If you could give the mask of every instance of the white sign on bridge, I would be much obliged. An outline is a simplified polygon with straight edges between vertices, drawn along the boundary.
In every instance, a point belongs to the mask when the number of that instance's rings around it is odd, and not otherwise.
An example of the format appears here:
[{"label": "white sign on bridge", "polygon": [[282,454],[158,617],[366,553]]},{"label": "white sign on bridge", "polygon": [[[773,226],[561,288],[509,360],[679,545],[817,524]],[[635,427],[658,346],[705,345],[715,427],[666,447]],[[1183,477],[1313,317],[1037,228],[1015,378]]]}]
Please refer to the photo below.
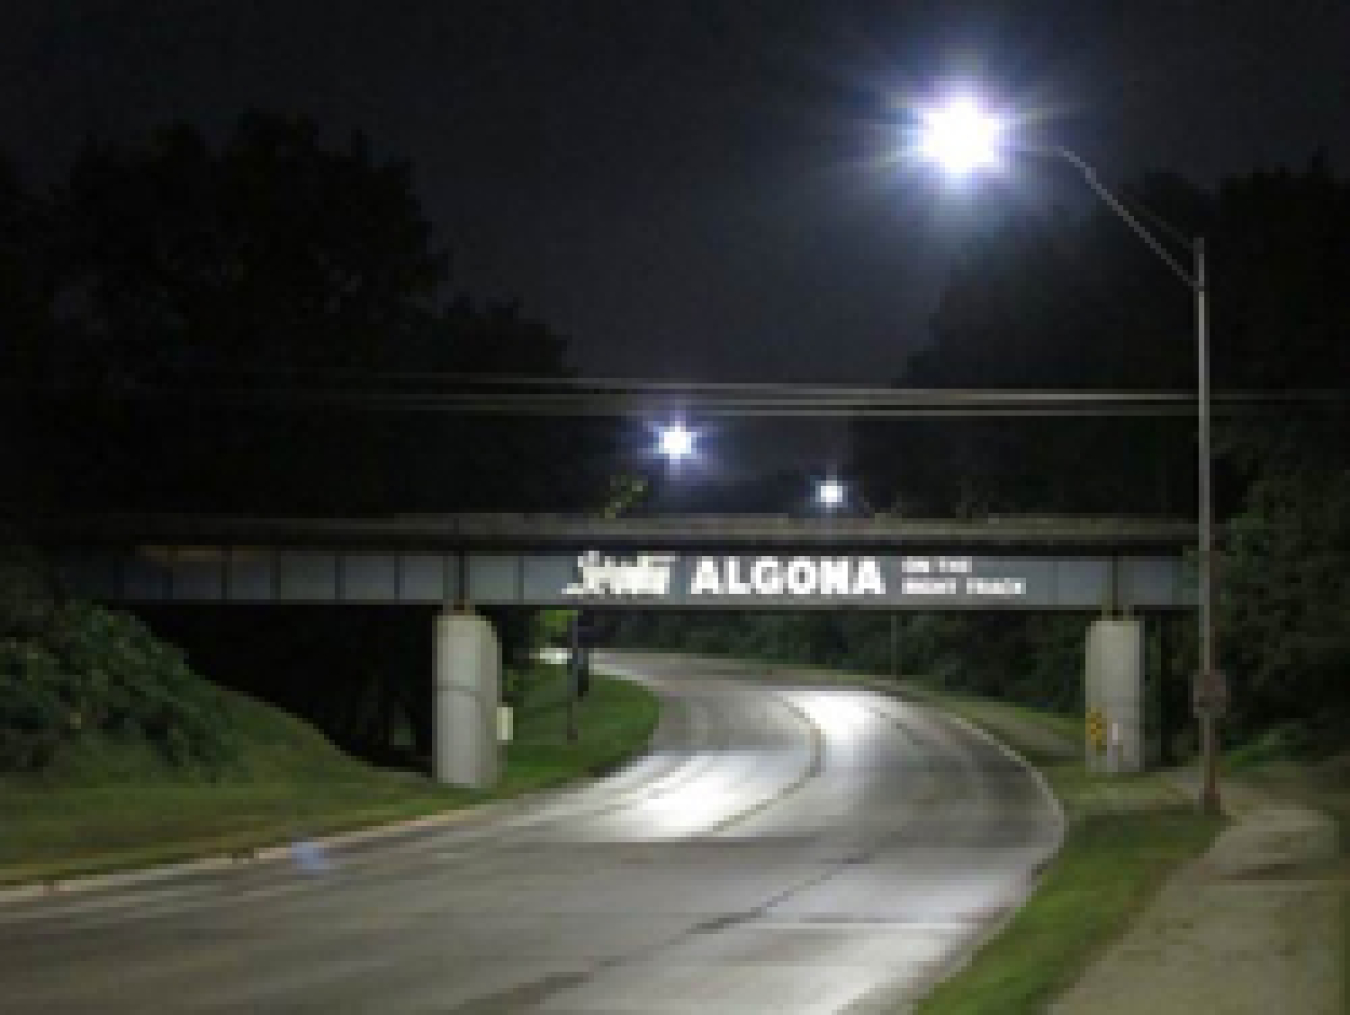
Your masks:
[{"label": "white sign on bridge", "polygon": [[865,598],[899,596],[976,597],[1019,597],[1027,594],[1027,579],[1013,575],[977,575],[975,558],[964,556],[909,556],[894,558],[871,556],[693,556],[687,560],[675,554],[640,554],[630,557],[608,556],[592,551],[577,558],[578,579],[563,589],[564,595],[600,598],[623,597],[778,597]]},{"label": "white sign on bridge", "polygon": [[1109,603],[1138,608],[1184,608],[1194,605],[1194,583],[1177,556],[982,556],[949,551],[915,554],[862,554],[779,551],[751,553],[641,551],[529,552],[420,552],[193,546],[145,548],[108,554],[79,554],[68,559],[61,568],[70,590],[93,598],[122,601],[436,603],[466,600],[483,605],[780,608],[980,609],[985,608],[1098,610]]}]

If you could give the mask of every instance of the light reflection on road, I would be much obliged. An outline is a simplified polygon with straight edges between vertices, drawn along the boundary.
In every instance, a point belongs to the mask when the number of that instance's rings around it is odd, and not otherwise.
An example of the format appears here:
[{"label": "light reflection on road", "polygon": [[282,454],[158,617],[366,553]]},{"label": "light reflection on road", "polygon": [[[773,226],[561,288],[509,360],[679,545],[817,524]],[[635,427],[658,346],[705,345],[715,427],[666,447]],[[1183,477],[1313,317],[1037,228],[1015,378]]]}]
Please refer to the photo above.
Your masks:
[{"label": "light reflection on road", "polygon": [[626,769],[586,786],[358,849],[330,850],[310,843],[288,863],[0,909],[0,1010],[195,1011],[252,1010],[471,1011],[811,1013],[900,1005],[949,969],[1025,894],[1033,871],[1058,844],[1060,816],[1035,779],[989,742],[916,706],[855,688],[778,681],[730,663],[627,655],[598,657],[595,663],[640,678],[664,698],[663,716],[650,752]]}]

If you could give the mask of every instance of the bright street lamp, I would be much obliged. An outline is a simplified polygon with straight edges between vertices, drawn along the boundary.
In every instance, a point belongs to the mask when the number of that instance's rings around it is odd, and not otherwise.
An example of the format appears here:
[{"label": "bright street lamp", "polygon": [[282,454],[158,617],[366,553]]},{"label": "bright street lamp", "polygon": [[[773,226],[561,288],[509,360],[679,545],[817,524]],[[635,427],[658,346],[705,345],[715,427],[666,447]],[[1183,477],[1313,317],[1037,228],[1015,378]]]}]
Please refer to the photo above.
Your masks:
[{"label": "bright street lamp", "polygon": [[671,461],[677,461],[690,456],[694,453],[694,433],[678,422],[660,429],[659,447],[660,453]]},{"label": "bright street lamp", "polygon": [[816,492],[818,502],[827,509],[833,509],[839,507],[845,499],[845,489],[842,483],[836,479],[831,478],[818,483]]},{"label": "bright street lamp", "polygon": [[[1208,335],[1208,277],[1204,237],[1191,240],[1192,267],[1184,266],[1100,180],[1092,167],[1068,148],[1023,147],[1028,153],[1053,155],[1070,163],[1100,197],[1194,294],[1197,356],[1197,420],[1199,568],[1199,625],[1200,665],[1195,697],[1201,725],[1203,784],[1200,805],[1207,813],[1219,813],[1216,720],[1226,694],[1216,664],[1215,635],[1213,613],[1213,515],[1211,483],[1210,420],[1211,416]],[[965,96],[921,114],[922,130],[918,151],[950,171],[963,172],[997,163],[1005,142],[1003,125],[972,98]]]},{"label": "bright street lamp", "polygon": [[944,104],[921,112],[922,128],[919,141],[919,152],[926,158],[939,163],[949,174],[964,174],[977,169],[995,166],[999,163],[1004,126],[1000,119],[985,110],[973,96],[961,95]]},{"label": "bright street lamp", "polygon": [[853,508],[852,514],[861,517],[875,517],[875,512],[858,483],[847,483],[836,477],[831,477],[816,481],[815,498],[817,503],[827,511],[833,511],[847,504]]}]

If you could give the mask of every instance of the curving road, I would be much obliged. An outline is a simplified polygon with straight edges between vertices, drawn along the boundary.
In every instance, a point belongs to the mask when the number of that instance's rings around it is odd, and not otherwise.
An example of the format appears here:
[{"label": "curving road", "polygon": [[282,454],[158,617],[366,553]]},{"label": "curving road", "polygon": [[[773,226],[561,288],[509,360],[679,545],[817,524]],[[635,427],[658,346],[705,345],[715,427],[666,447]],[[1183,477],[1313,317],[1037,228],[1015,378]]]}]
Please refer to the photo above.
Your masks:
[{"label": "curving road", "polygon": [[663,719],[648,756],[613,776],[574,790],[280,862],[181,874],[61,896],[0,902],[0,1012],[566,1012],[775,1013],[895,1011],[951,969],[1023,898],[1034,872],[1056,849],[1062,828],[1057,808],[1035,776],[996,744],[926,708],[858,689],[778,680],[738,663],[613,653],[599,658],[600,668],[646,682],[665,699]]}]

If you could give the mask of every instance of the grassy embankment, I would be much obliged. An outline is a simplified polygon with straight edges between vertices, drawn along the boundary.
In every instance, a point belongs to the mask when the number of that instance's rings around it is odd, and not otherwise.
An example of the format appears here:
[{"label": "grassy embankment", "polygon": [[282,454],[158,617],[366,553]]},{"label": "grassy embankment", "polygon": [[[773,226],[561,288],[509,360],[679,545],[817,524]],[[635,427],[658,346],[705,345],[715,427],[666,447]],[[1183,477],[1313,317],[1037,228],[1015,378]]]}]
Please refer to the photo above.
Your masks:
[{"label": "grassy embankment", "polygon": [[304,722],[250,699],[222,691],[221,699],[231,714],[237,760],[227,776],[210,780],[168,771],[158,753],[147,746],[89,737],[54,770],[40,775],[0,775],[0,884],[50,881],[64,877],[212,855],[245,855],[253,849],[373,824],[428,815],[513,796],[606,770],[642,749],[656,724],[658,705],[649,691],[629,683],[597,676],[580,707],[580,739],[572,744],[565,739],[565,679],[562,667],[538,665],[529,674],[531,691],[516,717],[515,741],[506,748],[504,776],[495,791],[482,793],[444,787],[415,774],[377,769],[344,755]]}]

